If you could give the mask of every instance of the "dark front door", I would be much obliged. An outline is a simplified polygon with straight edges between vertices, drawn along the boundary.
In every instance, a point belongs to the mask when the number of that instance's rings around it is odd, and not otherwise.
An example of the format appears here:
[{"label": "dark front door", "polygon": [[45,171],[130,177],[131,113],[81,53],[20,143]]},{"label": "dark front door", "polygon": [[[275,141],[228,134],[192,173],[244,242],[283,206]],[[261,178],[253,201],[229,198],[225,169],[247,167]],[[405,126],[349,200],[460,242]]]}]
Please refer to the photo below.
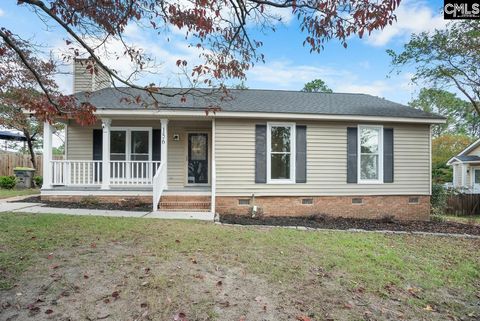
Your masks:
[{"label": "dark front door", "polygon": [[187,178],[189,184],[208,184],[208,134],[204,133],[188,133],[188,156],[187,165],[188,169]]}]

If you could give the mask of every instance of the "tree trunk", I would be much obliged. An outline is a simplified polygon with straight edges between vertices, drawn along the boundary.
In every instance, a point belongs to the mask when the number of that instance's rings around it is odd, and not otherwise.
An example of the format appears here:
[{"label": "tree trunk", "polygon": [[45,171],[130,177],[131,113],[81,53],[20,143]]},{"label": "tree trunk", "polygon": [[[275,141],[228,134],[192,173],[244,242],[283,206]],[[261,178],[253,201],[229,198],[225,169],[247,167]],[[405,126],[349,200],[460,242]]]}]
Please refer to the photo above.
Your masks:
[{"label": "tree trunk", "polygon": [[33,137],[32,137],[28,134],[30,133],[24,132],[24,134],[27,140],[28,150],[29,150],[30,158],[33,168],[37,169],[36,156],[34,151],[33,142]]}]

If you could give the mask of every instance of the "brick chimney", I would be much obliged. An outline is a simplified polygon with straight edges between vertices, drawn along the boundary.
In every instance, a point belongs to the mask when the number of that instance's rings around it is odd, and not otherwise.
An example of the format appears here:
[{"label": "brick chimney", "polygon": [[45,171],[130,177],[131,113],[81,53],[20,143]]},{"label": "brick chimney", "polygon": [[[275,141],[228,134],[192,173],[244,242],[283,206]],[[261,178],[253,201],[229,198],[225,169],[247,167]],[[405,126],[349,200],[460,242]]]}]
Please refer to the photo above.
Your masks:
[{"label": "brick chimney", "polygon": [[97,67],[97,73],[91,73],[90,68],[86,69],[90,65],[96,64],[89,58],[76,58],[74,61],[74,71],[73,92],[76,93],[83,91],[87,91],[90,92],[105,88],[107,88],[111,86],[110,78],[107,72],[103,68]]}]

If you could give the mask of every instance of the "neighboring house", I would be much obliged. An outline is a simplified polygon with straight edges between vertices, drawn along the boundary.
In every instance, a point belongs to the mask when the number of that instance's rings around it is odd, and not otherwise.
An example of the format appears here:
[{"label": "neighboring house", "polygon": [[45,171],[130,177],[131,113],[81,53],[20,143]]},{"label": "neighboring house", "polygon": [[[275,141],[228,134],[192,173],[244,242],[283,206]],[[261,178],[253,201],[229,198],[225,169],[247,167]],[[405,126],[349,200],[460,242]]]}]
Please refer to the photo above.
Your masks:
[{"label": "neighboring house", "polygon": [[480,138],[456,156],[452,157],[446,164],[453,167],[453,187],[462,190],[467,193],[480,193]]},{"label": "neighboring house", "polygon": [[[144,92],[129,88],[117,89],[100,87],[90,74],[77,72],[75,76],[75,90],[95,90],[92,94],[77,93],[80,101],[88,100],[97,107],[98,124],[82,127],[69,120],[66,127],[66,160],[51,161],[51,125],[45,124],[45,163],[42,199],[60,199],[77,200],[92,195],[103,201],[117,202],[122,199],[138,198],[152,203],[162,211],[206,211],[205,215],[220,214],[247,214],[254,210],[265,215],[302,215],[325,214],[334,216],[376,218],[393,215],[401,219],[429,219],[431,184],[431,148],[430,125],[445,122],[442,117],[369,95],[338,93],[308,93],[296,91],[256,90],[231,90],[232,100],[223,100],[213,96],[202,98],[195,95],[186,95],[186,100],[157,96],[164,107],[149,109],[121,98],[142,95],[144,103],[152,100]],[[206,115],[205,109],[213,103],[221,106],[220,111]],[[171,94],[179,91],[171,88],[162,91]]]}]

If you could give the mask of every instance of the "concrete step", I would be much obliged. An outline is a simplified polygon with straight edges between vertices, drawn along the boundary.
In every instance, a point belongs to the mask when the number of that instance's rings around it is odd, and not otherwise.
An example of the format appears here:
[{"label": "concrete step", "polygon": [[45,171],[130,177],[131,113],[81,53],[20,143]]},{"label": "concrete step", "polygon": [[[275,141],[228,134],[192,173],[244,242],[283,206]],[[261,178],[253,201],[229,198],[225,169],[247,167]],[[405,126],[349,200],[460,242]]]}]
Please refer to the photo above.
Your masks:
[{"label": "concrete step", "polygon": [[148,218],[152,218],[175,219],[190,219],[210,221],[214,221],[215,216],[211,211],[205,212],[177,211],[166,211],[158,210],[148,214],[144,217]]}]

